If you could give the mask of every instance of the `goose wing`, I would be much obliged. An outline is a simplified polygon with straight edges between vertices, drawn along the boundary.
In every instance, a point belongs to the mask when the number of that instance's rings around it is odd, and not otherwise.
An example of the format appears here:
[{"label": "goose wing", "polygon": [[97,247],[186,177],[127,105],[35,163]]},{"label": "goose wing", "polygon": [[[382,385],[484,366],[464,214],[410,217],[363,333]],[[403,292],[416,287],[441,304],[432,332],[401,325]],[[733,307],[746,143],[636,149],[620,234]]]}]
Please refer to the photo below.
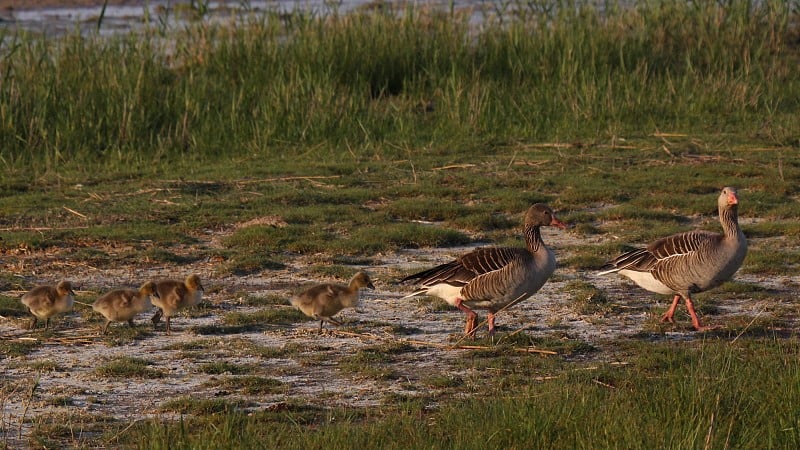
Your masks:
[{"label": "goose wing", "polygon": [[418,273],[405,277],[401,282],[413,280],[424,286],[430,286],[443,283],[462,287],[477,277],[502,269],[518,258],[524,250],[513,248],[489,247],[474,250],[452,261]]},{"label": "goose wing", "polygon": [[605,264],[601,269],[605,271],[600,274],[629,270],[640,272],[656,272],[659,268],[664,266],[673,267],[677,265],[686,264],[692,259],[697,258],[698,252],[702,252],[716,241],[720,240],[721,236],[715,233],[704,231],[690,231],[669,236],[655,241],[643,249],[634,250],[623,254]]}]

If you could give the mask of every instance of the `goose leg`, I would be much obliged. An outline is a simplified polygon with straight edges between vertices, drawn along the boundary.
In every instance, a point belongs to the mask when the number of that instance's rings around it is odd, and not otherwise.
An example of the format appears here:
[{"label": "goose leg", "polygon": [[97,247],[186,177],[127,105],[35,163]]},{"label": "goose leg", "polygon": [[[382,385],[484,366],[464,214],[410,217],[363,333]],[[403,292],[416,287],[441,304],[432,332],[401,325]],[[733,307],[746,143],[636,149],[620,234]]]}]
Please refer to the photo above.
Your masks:
[{"label": "goose leg", "polygon": [[667,322],[674,323],[673,317],[678,303],[681,297],[680,295],[675,295],[672,303],[670,307],[667,311],[661,318],[661,322]]},{"label": "goose leg", "polygon": [[716,328],[715,326],[705,326],[701,325],[699,318],[697,317],[695,309],[691,298],[687,296],[685,299],[686,306],[689,313],[691,317],[694,328],[698,331],[705,331],[710,330]]},{"label": "goose leg", "polygon": [[37,323],[37,318],[38,317],[34,316],[29,326],[30,331],[31,330],[34,330]]},{"label": "goose leg", "polygon": [[475,316],[467,316],[465,323],[465,329],[464,331],[465,335],[469,336],[473,338],[475,337],[477,315]]},{"label": "goose leg", "polygon": [[167,335],[171,335],[170,318],[170,316],[166,316],[166,329]]},{"label": "goose leg", "polygon": [[107,320],[102,330],[102,334],[105,335],[109,326],[111,322],[110,320]]},{"label": "goose leg", "polygon": [[135,327],[134,320],[129,318],[128,323],[130,327],[130,328],[134,328]]},{"label": "goose leg", "polygon": [[48,330],[49,328],[49,324],[50,318],[48,317],[45,322],[45,330]]},{"label": "goose leg", "polygon": [[491,312],[487,312],[488,332],[489,336],[494,336],[495,332],[495,313]]},{"label": "goose leg", "polygon": [[467,316],[465,327],[465,335],[469,336],[474,337],[475,334],[477,314],[472,310],[463,304],[463,299],[459,298],[455,301],[455,306],[460,310],[464,312]]},{"label": "goose leg", "polygon": [[163,310],[159,308],[158,308],[151,320],[154,326],[159,322],[163,314]]}]

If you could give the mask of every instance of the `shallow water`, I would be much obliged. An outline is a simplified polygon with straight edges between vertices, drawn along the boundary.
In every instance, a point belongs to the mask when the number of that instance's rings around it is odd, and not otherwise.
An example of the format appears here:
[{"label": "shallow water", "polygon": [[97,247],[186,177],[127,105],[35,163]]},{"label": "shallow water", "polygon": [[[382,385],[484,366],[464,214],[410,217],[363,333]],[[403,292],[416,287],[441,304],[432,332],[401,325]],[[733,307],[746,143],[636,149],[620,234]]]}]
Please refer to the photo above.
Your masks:
[{"label": "shallow water", "polygon": [[[142,1],[135,5],[108,5],[103,13],[102,1],[98,0],[100,4],[91,6],[55,7],[47,6],[25,10],[12,9],[0,10],[0,32],[7,31],[24,30],[48,36],[62,35],[79,30],[85,34],[97,32],[101,35],[107,36],[139,30],[149,25],[158,28],[175,29],[202,20],[207,23],[238,22],[258,17],[267,13],[287,13],[295,11],[304,11],[322,15],[336,12],[346,13],[375,2],[368,0],[283,0],[261,1],[263,0],[216,2],[209,3],[207,11],[201,12],[190,7],[188,2],[162,1]],[[448,1],[427,1],[413,4],[447,8],[452,7]],[[452,6],[460,8],[482,2],[473,0],[457,0]]]}]

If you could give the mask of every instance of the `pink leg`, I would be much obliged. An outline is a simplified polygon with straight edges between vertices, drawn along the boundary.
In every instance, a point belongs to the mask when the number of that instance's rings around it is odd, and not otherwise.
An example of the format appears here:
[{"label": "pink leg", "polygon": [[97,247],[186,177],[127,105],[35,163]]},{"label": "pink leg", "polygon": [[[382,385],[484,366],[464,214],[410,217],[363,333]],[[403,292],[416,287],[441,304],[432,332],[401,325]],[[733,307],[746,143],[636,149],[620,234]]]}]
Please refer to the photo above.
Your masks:
[{"label": "pink leg", "polygon": [[494,336],[495,330],[495,313],[491,312],[487,312],[488,332],[489,336]]},{"label": "pink leg", "polygon": [[695,309],[692,301],[688,296],[685,300],[687,309],[691,317],[694,328],[698,331],[704,331],[711,330],[717,327],[711,326],[702,326],[698,317],[697,317]]},{"label": "pink leg", "polygon": [[465,327],[465,334],[469,336],[474,337],[475,334],[477,314],[469,308],[462,303],[464,299],[458,298],[455,303],[455,306],[466,314],[467,316]]},{"label": "pink leg", "polygon": [[661,318],[661,322],[667,322],[674,323],[673,317],[679,301],[681,297],[680,295],[675,295],[672,303],[670,307],[667,311]]}]

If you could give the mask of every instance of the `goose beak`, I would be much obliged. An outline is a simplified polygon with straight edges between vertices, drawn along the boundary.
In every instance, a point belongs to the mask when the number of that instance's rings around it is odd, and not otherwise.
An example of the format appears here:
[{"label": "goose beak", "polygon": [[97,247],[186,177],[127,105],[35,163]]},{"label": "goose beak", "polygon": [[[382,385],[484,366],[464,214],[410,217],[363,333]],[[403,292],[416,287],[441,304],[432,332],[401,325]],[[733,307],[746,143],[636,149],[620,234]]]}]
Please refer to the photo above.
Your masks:
[{"label": "goose beak", "polygon": [[551,226],[557,227],[561,229],[565,229],[569,227],[568,226],[554,216],[553,215],[550,225]]},{"label": "goose beak", "polygon": [[738,205],[738,198],[736,194],[737,193],[730,192],[728,195],[728,205],[732,206],[734,205]]}]

